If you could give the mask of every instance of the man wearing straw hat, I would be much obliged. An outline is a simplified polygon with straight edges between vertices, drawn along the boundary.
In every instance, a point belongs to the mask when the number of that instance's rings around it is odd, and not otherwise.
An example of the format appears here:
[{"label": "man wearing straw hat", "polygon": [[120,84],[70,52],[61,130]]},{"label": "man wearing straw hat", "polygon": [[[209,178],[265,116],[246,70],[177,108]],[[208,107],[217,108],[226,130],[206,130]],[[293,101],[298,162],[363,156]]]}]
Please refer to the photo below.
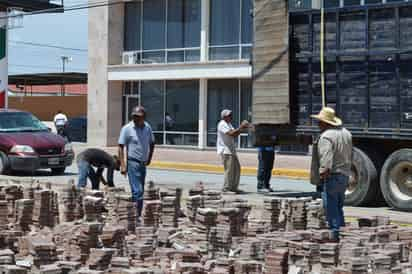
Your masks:
[{"label": "man wearing straw hat", "polygon": [[335,114],[335,110],[329,107],[324,107],[319,114],[310,116],[318,120],[321,133],[318,143],[319,165],[319,169],[320,177],[323,182],[323,189],[322,196],[326,213],[328,224],[333,233],[334,240],[339,241],[339,231],[340,227],[345,225],[343,209],[345,193],[351,171],[352,153],[352,138],[351,133],[342,126],[342,122]]}]

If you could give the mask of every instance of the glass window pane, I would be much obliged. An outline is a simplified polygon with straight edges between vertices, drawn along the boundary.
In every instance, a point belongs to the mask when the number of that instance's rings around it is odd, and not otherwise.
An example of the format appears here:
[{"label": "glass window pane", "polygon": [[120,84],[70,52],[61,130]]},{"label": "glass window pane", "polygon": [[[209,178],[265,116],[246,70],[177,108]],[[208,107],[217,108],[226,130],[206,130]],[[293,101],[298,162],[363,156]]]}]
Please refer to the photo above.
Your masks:
[{"label": "glass window pane", "polygon": [[163,120],[164,108],[164,102],[163,81],[143,81],[141,84],[141,104],[146,108],[147,116],[146,118],[149,123],[154,131],[163,131],[163,124],[164,118]]},{"label": "glass window pane", "polygon": [[141,23],[141,2],[131,2],[125,4],[125,13],[124,22],[125,26],[124,35],[124,50],[127,51],[140,50],[141,40],[140,32],[141,28],[140,29]]},{"label": "glass window pane", "polygon": [[156,51],[154,52],[144,52],[143,55],[142,63],[146,64],[157,63],[164,63],[165,61],[165,51]]},{"label": "glass window pane", "polygon": [[240,120],[242,121],[247,119],[250,123],[252,120],[252,80],[241,80],[241,99]]},{"label": "glass window pane", "polygon": [[369,5],[372,4],[378,4],[382,3],[382,0],[365,0],[365,4]]},{"label": "glass window pane", "polygon": [[124,82],[123,87],[123,94],[126,95],[131,94],[131,92],[132,82],[128,81],[126,82]]},{"label": "glass window pane", "polygon": [[410,7],[404,7],[399,9],[400,25],[399,23],[400,31],[400,45],[401,49],[403,49],[412,48],[412,8]]},{"label": "glass window pane", "polygon": [[387,50],[396,48],[396,30],[395,9],[378,9],[376,10],[371,10],[369,13],[369,45],[370,49],[376,49]]},{"label": "glass window pane", "polygon": [[208,96],[207,109],[208,107],[207,116],[207,122],[208,132],[217,132],[217,124],[221,119],[220,114],[223,109],[231,109],[233,112],[233,125],[235,126],[239,124],[239,81],[236,79],[227,79],[223,80],[208,80]]},{"label": "glass window pane", "polygon": [[251,59],[252,51],[252,47],[250,46],[243,46],[241,50],[242,50],[242,59],[249,59],[247,60]]},{"label": "glass window pane", "polygon": [[168,145],[172,145],[197,146],[198,144],[198,135],[196,134],[166,134],[166,144]]},{"label": "glass window pane", "polygon": [[358,12],[346,12],[340,14],[340,49],[346,51],[358,51],[366,49],[367,32],[366,15],[362,10]]},{"label": "glass window pane", "polygon": [[239,59],[239,47],[221,47],[217,48],[210,48],[209,51],[209,59],[212,60],[234,60]]},{"label": "glass window pane", "polygon": [[224,45],[237,44],[239,43],[240,21],[240,0],[210,0],[210,45]]},{"label": "glass window pane", "polygon": [[133,83],[132,81],[132,94],[134,95],[138,95],[139,93],[139,83],[138,81],[134,81]]},{"label": "glass window pane", "polygon": [[163,136],[165,135],[162,133],[154,133],[155,140],[155,144],[158,145],[163,145],[164,143]]},{"label": "glass window pane", "polygon": [[217,139],[217,135],[216,133],[212,134],[209,134],[208,132],[207,137],[207,146],[210,147],[215,147],[216,145]]},{"label": "glass window pane", "polygon": [[196,47],[200,46],[200,35],[201,13],[201,0],[168,0],[168,48],[177,48]]},{"label": "glass window pane", "polygon": [[289,8],[290,10],[299,9],[307,9],[311,8],[311,0],[289,0]]},{"label": "glass window pane", "polygon": [[180,62],[184,62],[184,52],[183,50],[181,51],[168,51],[167,54],[167,62],[169,63]]},{"label": "glass window pane", "polygon": [[200,50],[185,50],[185,61],[188,62],[193,62],[200,61]]},{"label": "glass window pane", "polygon": [[339,7],[340,3],[340,1],[338,0],[326,0],[328,1],[324,1],[324,7],[326,8],[330,8]]},{"label": "glass window pane", "polygon": [[198,132],[199,112],[199,81],[166,81],[166,102],[165,125],[167,131]]},{"label": "glass window pane", "polygon": [[148,1],[143,1],[143,50],[162,49],[166,48],[165,43],[165,20],[166,6],[165,4],[166,0],[152,0]]},{"label": "glass window pane", "polygon": [[133,108],[137,107],[139,105],[139,101],[137,97],[135,97],[127,96],[126,103],[126,112],[125,121],[130,121],[131,119],[131,114],[133,110]]},{"label": "glass window pane", "polygon": [[356,6],[360,5],[360,0],[344,0],[344,6]]},{"label": "glass window pane", "polygon": [[241,28],[242,26],[241,33],[242,31],[241,43],[245,44],[250,43],[252,43],[253,22],[252,13],[253,3],[252,5],[252,0],[241,0],[242,2],[242,23]]}]

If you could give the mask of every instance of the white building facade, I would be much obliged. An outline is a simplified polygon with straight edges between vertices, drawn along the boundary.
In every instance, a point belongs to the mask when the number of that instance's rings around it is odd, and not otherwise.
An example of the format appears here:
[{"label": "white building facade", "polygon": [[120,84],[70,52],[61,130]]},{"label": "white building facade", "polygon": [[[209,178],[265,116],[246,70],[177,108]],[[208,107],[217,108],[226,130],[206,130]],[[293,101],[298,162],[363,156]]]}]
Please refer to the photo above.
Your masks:
[{"label": "white building facade", "polygon": [[[147,109],[147,119],[154,131],[157,145],[189,146],[202,149],[215,146],[217,123],[220,119],[220,111],[225,108],[233,109],[235,125],[244,119],[251,120],[252,90],[252,73],[251,60],[253,29],[252,0],[141,0],[91,9],[89,13],[89,39],[88,140],[91,144],[104,146],[115,145],[121,126],[130,120],[130,114],[133,106],[142,105]],[[248,147],[248,137],[241,135],[238,140],[239,147]]]}]

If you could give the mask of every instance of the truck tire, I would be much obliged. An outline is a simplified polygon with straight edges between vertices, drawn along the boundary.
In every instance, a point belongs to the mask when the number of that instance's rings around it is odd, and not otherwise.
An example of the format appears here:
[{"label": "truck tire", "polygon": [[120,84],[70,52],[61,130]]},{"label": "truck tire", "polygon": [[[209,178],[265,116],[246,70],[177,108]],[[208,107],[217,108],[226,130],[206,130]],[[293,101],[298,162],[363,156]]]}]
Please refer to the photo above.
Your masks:
[{"label": "truck tire", "polygon": [[400,149],[390,155],[385,162],[381,172],[380,181],[381,189],[384,197],[389,206],[401,210],[408,211],[412,211],[412,149]]},{"label": "truck tire", "polygon": [[379,190],[379,185],[377,171],[375,166],[371,160],[363,151],[359,149],[354,147],[353,149],[352,176],[350,177],[348,186],[345,197],[345,204],[351,206],[368,205],[374,201],[376,195]]}]

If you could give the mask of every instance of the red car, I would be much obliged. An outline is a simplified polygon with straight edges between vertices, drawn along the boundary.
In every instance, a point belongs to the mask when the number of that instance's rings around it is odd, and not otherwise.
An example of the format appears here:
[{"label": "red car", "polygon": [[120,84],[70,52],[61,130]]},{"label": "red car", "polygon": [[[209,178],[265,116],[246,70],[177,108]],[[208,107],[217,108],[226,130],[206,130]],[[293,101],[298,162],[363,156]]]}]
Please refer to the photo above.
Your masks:
[{"label": "red car", "polygon": [[38,119],[30,113],[22,111],[7,109],[0,109],[0,175],[12,171],[18,171],[33,172],[39,169],[51,169],[53,174],[63,174],[66,167],[71,165],[74,157],[74,153],[70,143],[60,136],[53,133]]}]

